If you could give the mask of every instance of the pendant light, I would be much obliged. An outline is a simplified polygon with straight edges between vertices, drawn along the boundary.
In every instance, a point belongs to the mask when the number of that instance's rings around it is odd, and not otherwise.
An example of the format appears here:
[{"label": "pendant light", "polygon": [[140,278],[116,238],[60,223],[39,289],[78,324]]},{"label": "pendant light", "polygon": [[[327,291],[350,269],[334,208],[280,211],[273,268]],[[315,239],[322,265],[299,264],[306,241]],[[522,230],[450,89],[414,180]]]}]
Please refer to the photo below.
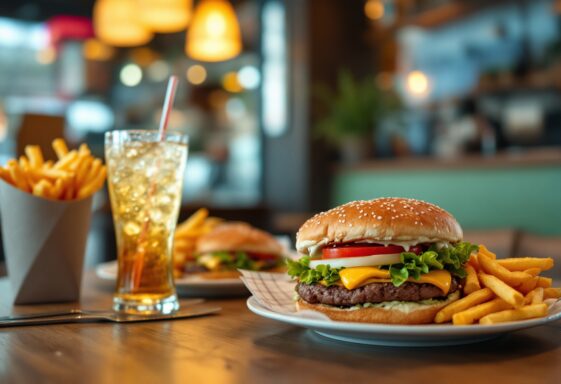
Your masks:
[{"label": "pendant light", "polygon": [[172,33],[181,31],[186,29],[189,23],[191,16],[192,6],[193,0],[138,0],[138,13],[141,23],[150,30],[157,33]]},{"label": "pendant light", "polygon": [[192,23],[187,33],[186,52],[189,57],[196,60],[212,62],[228,60],[237,56],[242,51],[242,46],[241,35],[238,21],[232,5],[227,0],[201,0],[194,12]]},{"label": "pendant light", "polygon": [[152,32],[142,25],[137,18],[137,2],[134,0],[97,0],[94,6],[93,15],[94,29],[98,39],[109,45],[119,47],[127,47],[143,45],[149,42],[153,36]]}]

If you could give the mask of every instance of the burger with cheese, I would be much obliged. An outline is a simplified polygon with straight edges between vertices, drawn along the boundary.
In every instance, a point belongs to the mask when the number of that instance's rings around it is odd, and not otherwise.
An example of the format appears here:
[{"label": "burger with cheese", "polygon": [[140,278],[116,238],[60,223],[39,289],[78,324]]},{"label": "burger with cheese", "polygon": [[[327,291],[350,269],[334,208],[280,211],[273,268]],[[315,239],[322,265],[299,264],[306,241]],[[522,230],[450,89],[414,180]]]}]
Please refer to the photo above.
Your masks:
[{"label": "burger with cheese", "polygon": [[241,222],[233,222],[219,225],[210,232],[200,237],[197,242],[195,260],[185,266],[185,272],[192,274],[197,274],[205,278],[217,279],[226,278],[235,278],[239,276],[238,269],[257,270],[264,270],[271,271],[277,268],[282,262],[283,248],[273,236],[266,232]]},{"label": "burger with cheese", "polygon": [[298,281],[296,288],[299,297],[297,304],[299,309],[310,309],[322,312],[334,320],[358,322],[401,324],[420,324],[432,322],[437,311],[460,297],[462,279],[467,275],[463,267],[477,247],[462,241],[463,234],[460,226],[453,216],[444,210],[432,204],[414,199],[400,198],[380,198],[375,200],[351,202],[316,215],[303,224],[297,235],[296,249],[304,256],[297,261],[288,261],[288,273]]}]

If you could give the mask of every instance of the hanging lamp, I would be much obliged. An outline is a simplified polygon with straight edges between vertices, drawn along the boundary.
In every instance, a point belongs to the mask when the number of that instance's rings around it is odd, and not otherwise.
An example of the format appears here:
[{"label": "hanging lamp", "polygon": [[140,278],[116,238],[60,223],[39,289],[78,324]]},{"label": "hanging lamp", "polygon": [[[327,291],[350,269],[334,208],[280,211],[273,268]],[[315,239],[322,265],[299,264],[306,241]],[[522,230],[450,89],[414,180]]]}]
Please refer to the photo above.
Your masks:
[{"label": "hanging lamp", "polygon": [[235,12],[231,4],[225,0],[202,0],[195,9],[192,23],[187,33],[186,48],[186,52],[189,57],[196,60],[212,62],[228,60],[239,55],[242,49],[242,44],[240,28]]},{"label": "hanging lamp", "polygon": [[140,21],[145,27],[154,32],[159,33],[172,33],[181,31],[187,28],[191,17],[192,7],[193,0],[138,0],[138,13]]},{"label": "hanging lamp", "polygon": [[93,14],[94,30],[99,40],[109,45],[119,47],[127,47],[144,45],[150,41],[153,36],[152,32],[142,25],[139,21],[137,15],[138,8],[136,0],[97,0],[94,6]]}]

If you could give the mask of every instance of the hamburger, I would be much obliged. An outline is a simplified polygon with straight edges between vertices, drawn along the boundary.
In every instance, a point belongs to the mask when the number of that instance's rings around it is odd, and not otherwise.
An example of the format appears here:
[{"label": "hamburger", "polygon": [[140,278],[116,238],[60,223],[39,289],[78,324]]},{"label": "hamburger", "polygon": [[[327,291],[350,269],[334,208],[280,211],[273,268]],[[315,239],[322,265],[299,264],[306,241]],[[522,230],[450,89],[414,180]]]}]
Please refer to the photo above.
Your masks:
[{"label": "hamburger", "polygon": [[360,322],[399,324],[418,324],[431,323],[439,310],[460,297],[462,281],[466,275],[464,266],[477,247],[462,241],[463,234],[460,226],[453,216],[438,206],[419,200],[403,198],[380,198],[372,200],[351,202],[316,215],[304,223],[297,234],[296,248],[303,257],[298,260],[288,261],[288,273],[298,281],[296,288],[298,295],[297,306],[299,310],[309,309],[321,312],[334,320]]},{"label": "hamburger", "polygon": [[222,224],[216,227],[208,233],[200,237],[196,243],[195,260],[185,265],[185,272],[199,274],[206,278],[235,278],[239,276],[238,269],[243,269],[259,271],[272,270],[279,266],[282,262],[283,248],[273,236],[266,232],[244,223],[235,222]]}]

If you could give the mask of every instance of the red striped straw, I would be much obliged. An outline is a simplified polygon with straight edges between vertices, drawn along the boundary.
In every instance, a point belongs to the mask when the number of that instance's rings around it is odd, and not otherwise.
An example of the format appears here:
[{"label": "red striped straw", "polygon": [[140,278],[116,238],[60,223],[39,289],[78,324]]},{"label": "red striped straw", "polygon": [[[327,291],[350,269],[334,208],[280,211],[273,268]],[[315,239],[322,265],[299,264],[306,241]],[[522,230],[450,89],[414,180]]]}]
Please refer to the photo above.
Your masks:
[{"label": "red striped straw", "polygon": [[177,76],[173,75],[169,78],[166,94],[161,116],[159,128],[159,140],[164,141],[171,112],[173,105],[178,82]]}]

